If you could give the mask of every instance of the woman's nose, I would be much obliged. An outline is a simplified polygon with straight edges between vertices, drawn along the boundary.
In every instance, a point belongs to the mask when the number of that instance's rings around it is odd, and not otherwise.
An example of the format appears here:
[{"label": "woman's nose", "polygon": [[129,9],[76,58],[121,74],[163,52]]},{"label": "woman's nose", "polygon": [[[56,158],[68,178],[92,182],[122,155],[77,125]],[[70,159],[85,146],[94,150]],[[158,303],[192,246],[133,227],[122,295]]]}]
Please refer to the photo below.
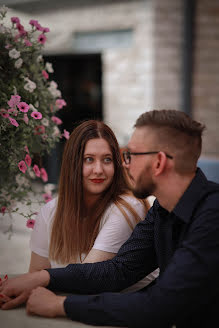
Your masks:
[{"label": "woman's nose", "polygon": [[94,165],[94,168],[93,169],[95,173],[102,173],[103,171],[103,167],[101,162],[100,161],[96,161]]}]

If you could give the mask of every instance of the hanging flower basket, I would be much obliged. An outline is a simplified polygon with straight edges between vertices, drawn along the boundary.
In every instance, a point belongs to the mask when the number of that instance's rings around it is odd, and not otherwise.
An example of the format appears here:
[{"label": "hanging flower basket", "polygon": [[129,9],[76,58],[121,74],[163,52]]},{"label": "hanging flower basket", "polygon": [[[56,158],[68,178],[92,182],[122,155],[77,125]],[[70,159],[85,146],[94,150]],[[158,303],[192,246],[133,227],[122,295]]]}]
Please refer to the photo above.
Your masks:
[{"label": "hanging flower basket", "polygon": [[[29,25],[29,30],[25,29],[18,17],[11,17],[9,26],[5,24],[5,19],[8,9],[4,6],[0,8],[0,212],[2,215],[6,213],[19,212],[18,203],[23,202],[30,203],[27,196],[32,189],[32,183],[33,179],[37,179],[45,184],[48,180],[47,172],[44,167],[40,167],[39,163],[34,160],[37,158],[36,154],[42,156],[49,153],[56,144],[63,137],[69,139],[69,134],[67,130],[61,131],[58,126],[63,123],[55,114],[66,105],[56,82],[50,79],[50,74],[54,72],[51,64],[44,61],[42,54],[42,50],[47,40],[48,27],[42,27],[37,20],[30,20]],[[30,221],[35,213],[21,213]],[[28,226],[33,226],[32,222]]]}]

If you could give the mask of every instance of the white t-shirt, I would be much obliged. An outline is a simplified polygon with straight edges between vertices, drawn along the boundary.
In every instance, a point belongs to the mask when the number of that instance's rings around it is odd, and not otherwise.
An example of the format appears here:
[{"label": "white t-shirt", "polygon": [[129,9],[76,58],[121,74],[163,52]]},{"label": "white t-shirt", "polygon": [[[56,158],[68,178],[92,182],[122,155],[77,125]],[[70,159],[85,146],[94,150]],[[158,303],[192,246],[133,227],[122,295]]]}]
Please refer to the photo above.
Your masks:
[{"label": "white t-shirt", "polygon": [[[117,206],[113,202],[106,210],[103,215],[100,222],[99,232],[97,236],[92,249],[95,249],[113,253],[117,253],[122,245],[130,236],[133,230],[129,226],[127,221]],[[51,229],[57,203],[57,197],[43,206],[40,210],[35,222],[30,241],[30,250],[43,257],[49,258],[49,248]],[[145,208],[141,202],[132,196],[123,196],[123,199],[127,201],[136,211],[142,220],[145,218]],[[134,291],[144,287],[157,277],[158,273],[155,272],[155,274],[151,274],[133,286]],[[134,227],[136,224],[133,214],[129,212],[127,208],[123,207]],[[61,264],[54,261],[50,260],[51,267],[54,268],[66,266],[68,264]],[[133,290],[130,286],[127,291]],[[86,257],[82,255],[82,261]],[[77,263],[80,263],[79,257]]]}]

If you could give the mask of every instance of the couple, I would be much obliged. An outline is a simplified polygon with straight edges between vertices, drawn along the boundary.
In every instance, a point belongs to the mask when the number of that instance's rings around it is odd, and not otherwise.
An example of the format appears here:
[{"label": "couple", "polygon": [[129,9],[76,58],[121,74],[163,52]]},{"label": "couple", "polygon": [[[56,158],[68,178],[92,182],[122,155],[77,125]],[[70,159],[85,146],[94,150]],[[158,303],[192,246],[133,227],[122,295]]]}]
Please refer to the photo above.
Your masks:
[{"label": "couple", "polygon": [[[128,145],[128,151],[123,153],[124,165],[127,170],[136,197],[144,199],[153,194],[156,198],[144,221],[139,221],[130,237],[115,254],[101,262],[93,263],[85,258],[84,263],[70,264],[63,268],[47,268],[1,282],[0,291],[8,302],[1,305],[3,309],[13,307],[27,300],[27,312],[45,316],[67,316],[74,320],[96,325],[107,325],[135,327],[170,327],[174,325],[178,327],[211,327],[217,315],[219,290],[218,276],[219,272],[219,185],[208,181],[202,172],[196,165],[201,152],[203,125],[190,119],[185,113],[173,110],[155,110],[144,113],[137,119],[134,131]],[[157,268],[161,269],[158,277],[141,290],[124,293],[120,292],[138,282]],[[52,291],[72,293],[68,296],[57,296]],[[85,170],[83,164],[83,185],[85,189]],[[86,253],[92,252],[92,246],[87,246]],[[69,163],[74,163],[74,157],[68,157]],[[120,178],[114,175],[111,183]],[[108,142],[112,153],[112,145]],[[59,198],[62,190],[60,185]],[[54,259],[56,253],[51,253]],[[122,202],[122,208],[126,207]]]}]

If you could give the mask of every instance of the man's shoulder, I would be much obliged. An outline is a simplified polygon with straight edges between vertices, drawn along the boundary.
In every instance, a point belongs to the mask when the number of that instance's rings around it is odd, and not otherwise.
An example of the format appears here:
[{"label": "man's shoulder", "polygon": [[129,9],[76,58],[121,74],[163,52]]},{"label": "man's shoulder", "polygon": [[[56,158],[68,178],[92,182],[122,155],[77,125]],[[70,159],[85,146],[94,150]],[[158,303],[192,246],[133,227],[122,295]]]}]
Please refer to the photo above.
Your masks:
[{"label": "man's shoulder", "polygon": [[215,207],[219,209],[219,184],[215,182],[211,181],[207,181],[206,187],[202,191],[202,196],[199,202],[199,205],[203,203],[204,204],[210,207],[211,206]]},{"label": "man's shoulder", "polygon": [[219,184],[216,183],[209,180],[205,191],[203,194],[203,196],[199,204],[202,208],[201,204],[202,204],[207,208],[219,209]]},{"label": "man's shoulder", "polygon": [[212,193],[213,195],[213,193],[217,194],[219,191],[219,184],[213,181],[208,181],[207,186],[207,193]]}]

